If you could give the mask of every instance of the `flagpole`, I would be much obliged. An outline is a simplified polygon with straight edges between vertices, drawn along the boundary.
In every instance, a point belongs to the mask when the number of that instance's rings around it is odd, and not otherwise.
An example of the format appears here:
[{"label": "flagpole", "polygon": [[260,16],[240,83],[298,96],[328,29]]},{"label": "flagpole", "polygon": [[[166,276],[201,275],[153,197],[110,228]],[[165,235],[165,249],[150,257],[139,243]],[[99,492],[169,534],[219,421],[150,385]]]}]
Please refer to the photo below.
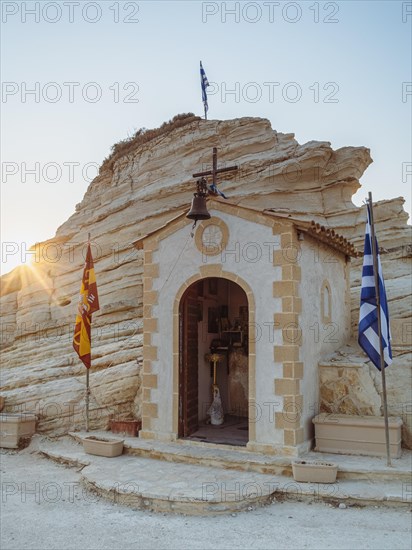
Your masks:
[{"label": "flagpole", "polygon": [[386,381],[385,368],[384,354],[382,338],[381,319],[380,294],[378,265],[374,222],[372,200],[372,193],[368,192],[368,201],[370,208],[370,217],[372,250],[376,299],[377,314],[378,326],[378,332],[380,355],[380,367],[382,379],[382,399],[384,418],[387,462],[387,466],[391,466],[389,433],[389,425],[387,403]]},{"label": "flagpole", "polygon": [[85,398],[86,410],[86,432],[89,432],[89,397],[90,393],[89,380],[89,368],[86,368],[86,394]]},{"label": "flagpole", "polygon": [[[91,366],[91,357],[90,359],[90,367],[86,369],[86,394],[85,398],[86,412],[86,432],[89,432],[89,412],[90,390],[90,382],[89,373]],[[90,244],[91,235],[89,231],[88,236],[88,247]],[[91,354],[91,350],[90,348],[90,352]]]},{"label": "flagpole", "polygon": [[206,106],[204,106],[205,120],[207,120],[207,111]]}]

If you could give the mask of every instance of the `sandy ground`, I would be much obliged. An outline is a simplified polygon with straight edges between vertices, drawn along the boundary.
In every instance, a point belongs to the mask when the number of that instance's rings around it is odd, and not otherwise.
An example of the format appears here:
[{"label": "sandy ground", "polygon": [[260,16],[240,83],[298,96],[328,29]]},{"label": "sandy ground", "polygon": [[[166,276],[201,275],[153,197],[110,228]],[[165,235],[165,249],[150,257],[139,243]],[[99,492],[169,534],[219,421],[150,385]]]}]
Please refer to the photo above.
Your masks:
[{"label": "sandy ground", "polygon": [[82,489],[79,481],[80,475],[76,470],[55,464],[26,450],[18,453],[4,450],[0,457],[2,499],[1,504],[0,545],[3,550],[20,549],[86,550],[103,549],[236,549],[240,548],[263,549],[410,549],[412,545],[410,509],[374,507],[367,508],[349,507],[343,510],[321,502],[308,503],[292,501],[276,502],[267,507],[229,516],[199,517],[160,514],[132,510],[115,501],[106,501]]}]

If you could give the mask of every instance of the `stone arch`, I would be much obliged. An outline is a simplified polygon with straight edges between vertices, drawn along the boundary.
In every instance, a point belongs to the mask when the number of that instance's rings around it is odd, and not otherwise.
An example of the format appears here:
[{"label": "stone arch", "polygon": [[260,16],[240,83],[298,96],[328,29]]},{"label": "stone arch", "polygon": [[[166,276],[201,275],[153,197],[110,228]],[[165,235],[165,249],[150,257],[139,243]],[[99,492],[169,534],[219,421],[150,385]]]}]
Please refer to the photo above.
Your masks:
[{"label": "stone arch", "polygon": [[[228,280],[237,284],[245,292],[248,302],[249,322],[249,326],[255,327],[255,301],[253,293],[248,283],[243,279],[234,273],[222,270],[220,263],[215,265],[209,265],[200,267],[199,272],[191,276],[179,289],[176,294],[173,307],[173,430],[176,435],[178,433],[179,415],[179,309],[181,301],[186,291],[190,286],[199,281],[210,277],[214,277]],[[249,352],[248,357],[249,379],[249,410],[255,410],[256,406],[256,347],[254,333],[249,330],[248,339],[248,346]],[[254,441],[256,438],[255,422],[249,413],[249,441]]]}]

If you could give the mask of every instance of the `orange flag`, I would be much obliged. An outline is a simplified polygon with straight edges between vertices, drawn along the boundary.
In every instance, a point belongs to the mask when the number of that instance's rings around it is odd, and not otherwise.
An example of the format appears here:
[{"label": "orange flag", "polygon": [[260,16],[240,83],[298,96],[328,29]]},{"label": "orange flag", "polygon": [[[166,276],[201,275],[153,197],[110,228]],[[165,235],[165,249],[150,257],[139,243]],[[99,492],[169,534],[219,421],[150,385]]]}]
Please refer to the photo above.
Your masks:
[{"label": "orange flag", "polygon": [[92,313],[99,310],[99,305],[98,294],[91,248],[89,242],[88,246],[86,260],[84,268],[78,306],[78,312],[76,318],[73,342],[73,346],[79,357],[86,367],[90,369],[91,363],[91,327]]}]

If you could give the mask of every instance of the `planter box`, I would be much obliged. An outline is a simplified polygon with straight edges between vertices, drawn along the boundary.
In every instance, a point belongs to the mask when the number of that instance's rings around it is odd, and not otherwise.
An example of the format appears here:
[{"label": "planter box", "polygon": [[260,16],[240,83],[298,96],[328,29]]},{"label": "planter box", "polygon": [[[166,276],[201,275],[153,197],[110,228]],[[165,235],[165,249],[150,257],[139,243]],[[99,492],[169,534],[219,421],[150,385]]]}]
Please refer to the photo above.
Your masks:
[{"label": "planter box", "polygon": [[338,466],[337,464],[324,462],[308,462],[301,460],[303,461],[296,461],[292,462],[292,468],[294,480],[300,482],[332,483],[336,481]]},{"label": "planter box", "polygon": [[111,432],[117,434],[121,434],[125,436],[136,437],[138,434],[138,432],[141,428],[141,421],[133,420],[111,420],[110,425]]},{"label": "planter box", "polygon": [[[342,454],[351,454],[371,456],[386,456],[384,417],[366,416],[358,416],[322,413],[314,418],[316,444],[315,451]],[[393,416],[389,420],[390,457],[397,458],[401,457],[401,432],[402,420]]]},{"label": "planter box", "polygon": [[22,413],[0,413],[0,447],[9,448],[18,448],[20,440],[23,438],[30,438],[35,433],[36,423],[36,417],[34,414]]},{"label": "planter box", "polygon": [[119,440],[99,439],[91,436],[83,439],[83,446],[86,453],[99,456],[107,457],[111,458],[112,457],[120,456],[123,451],[124,440]]}]

